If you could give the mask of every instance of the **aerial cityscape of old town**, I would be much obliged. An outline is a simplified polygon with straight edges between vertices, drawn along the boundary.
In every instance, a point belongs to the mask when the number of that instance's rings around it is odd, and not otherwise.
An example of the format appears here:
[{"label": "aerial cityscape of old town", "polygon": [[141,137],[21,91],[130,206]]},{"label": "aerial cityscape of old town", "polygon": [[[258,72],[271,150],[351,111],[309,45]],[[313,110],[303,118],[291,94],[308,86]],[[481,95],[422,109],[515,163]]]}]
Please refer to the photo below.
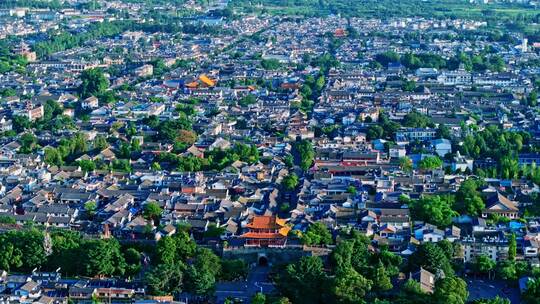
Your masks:
[{"label": "aerial cityscape of old town", "polygon": [[116,303],[379,304],[540,304],[540,2],[536,0],[0,0],[0,303]]}]

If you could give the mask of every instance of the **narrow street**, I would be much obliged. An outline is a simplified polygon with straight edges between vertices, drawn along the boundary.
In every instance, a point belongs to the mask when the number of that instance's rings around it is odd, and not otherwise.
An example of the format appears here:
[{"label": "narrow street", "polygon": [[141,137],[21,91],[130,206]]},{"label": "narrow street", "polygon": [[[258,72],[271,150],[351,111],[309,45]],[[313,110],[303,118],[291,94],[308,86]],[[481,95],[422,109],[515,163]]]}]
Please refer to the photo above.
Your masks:
[{"label": "narrow street", "polygon": [[266,294],[273,292],[275,288],[272,282],[269,281],[269,277],[270,267],[266,266],[255,266],[257,267],[251,268],[246,281],[230,282],[221,282],[216,285],[216,303],[223,303],[228,298],[241,300],[248,304],[252,297],[258,292],[262,292]]}]

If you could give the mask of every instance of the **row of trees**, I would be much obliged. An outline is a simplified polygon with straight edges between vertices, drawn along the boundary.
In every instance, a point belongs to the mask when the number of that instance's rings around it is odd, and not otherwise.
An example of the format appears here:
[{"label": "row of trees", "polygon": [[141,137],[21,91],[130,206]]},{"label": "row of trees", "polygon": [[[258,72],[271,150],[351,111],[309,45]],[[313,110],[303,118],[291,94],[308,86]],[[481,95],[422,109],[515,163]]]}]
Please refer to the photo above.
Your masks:
[{"label": "row of trees", "polygon": [[312,144],[310,140],[302,140],[294,143],[293,147],[293,151],[295,155],[295,160],[297,165],[305,171],[307,171],[313,164],[315,157],[315,151]]},{"label": "row of trees", "polygon": [[451,70],[455,70],[462,66],[468,71],[483,72],[487,70],[498,72],[504,71],[505,67],[505,62],[500,56],[496,55],[487,56],[464,53],[460,53],[453,57],[447,60],[439,55],[433,54],[420,54],[408,53],[401,55],[393,51],[389,51],[375,55],[374,61],[380,65],[385,67],[390,63],[400,63],[409,69],[426,68],[435,68],[439,69],[446,68]]},{"label": "row of trees", "polygon": [[84,239],[78,232],[66,231],[54,231],[50,233],[50,246],[45,240],[46,236],[42,231],[35,229],[27,229],[29,230],[9,231],[0,235],[0,267],[9,271],[30,271],[35,268],[54,269],[61,268],[63,273],[70,275],[101,276],[123,275],[130,276],[138,272],[140,268],[140,254],[133,250],[122,251],[119,243],[115,239],[103,240]]},{"label": "row of trees", "polygon": [[[401,257],[390,252],[383,247],[376,251],[369,250],[370,240],[363,235],[353,232],[343,237],[331,254],[329,265],[325,266],[319,257],[304,257],[300,261],[288,265],[280,271],[276,281],[279,291],[293,303],[411,303],[465,303],[468,297],[467,286],[463,280],[454,276],[452,260],[458,250],[452,243],[445,241],[438,244],[428,243],[420,246],[404,266]],[[388,291],[394,289],[393,280],[401,271],[417,271],[421,267],[437,275],[437,279],[434,295],[429,295],[422,291],[418,282],[410,280],[403,284],[398,293]]]},{"label": "row of trees", "polygon": [[485,207],[485,204],[478,189],[480,185],[478,181],[471,179],[466,179],[460,186],[460,188],[455,195],[441,195],[423,196],[419,199],[415,200],[408,199],[407,197],[401,196],[400,201],[408,205],[413,219],[427,222],[442,228],[447,227],[452,224],[452,219],[459,215],[467,214],[473,216],[479,215]]},{"label": "row of trees", "polygon": [[160,153],[156,158],[156,162],[160,163],[162,168],[169,168],[177,170],[189,172],[213,170],[221,170],[236,161],[241,161],[249,163],[256,163],[259,159],[259,151],[255,145],[248,145],[237,143],[231,148],[225,150],[217,149],[206,152],[204,158],[193,156],[183,156],[172,153]]},{"label": "row of trees", "polygon": [[[122,247],[116,239],[87,239],[77,232],[61,230],[51,232],[47,234],[40,230],[33,228],[16,231],[9,231],[0,235],[0,268],[9,271],[21,271],[28,272],[36,268],[47,270],[54,270],[60,268],[62,273],[71,276],[114,276],[131,277],[139,274],[142,269],[143,253],[134,247]],[[214,285],[217,280],[234,280],[247,277],[247,265],[241,260],[222,260],[209,249],[199,248],[183,229],[173,236],[167,236],[160,239],[155,247],[145,248],[145,256],[151,257],[152,263],[147,272],[145,279],[151,294],[156,295],[174,294],[185,290],[200,295],[209,295],[213,293]]]},{"label": "row of trees", "polygon": [[209,249],[197,247],[195,243],[184,230],[172,236],[166,236],[159,240],[156,246],[153,264],[153,267],[146,277],[147,282],[150,294],[157,295],[176,294],[184,290],[199,295],[209,295],[213,293],[214,287],[217,280],[234,280],[247,276],[247,265],[241,260],[222,260]]}]

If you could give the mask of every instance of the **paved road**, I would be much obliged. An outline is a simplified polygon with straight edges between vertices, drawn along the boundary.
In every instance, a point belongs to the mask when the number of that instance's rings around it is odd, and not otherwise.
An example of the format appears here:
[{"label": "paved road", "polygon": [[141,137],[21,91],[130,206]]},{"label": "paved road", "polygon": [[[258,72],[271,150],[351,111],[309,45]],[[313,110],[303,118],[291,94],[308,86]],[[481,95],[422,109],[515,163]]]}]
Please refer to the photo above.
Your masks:
[{"label": "paved road", "polygon": [[248,303],[257,292],[270,293],[275,289],[273,285],[269,280],[268,275],[270,271],[270,267],[256,266],[258,267],[251,268],[246,281],[230,282],[221,282],[216,285],[216,291],[217,303],[224,303],[225,299],[228,297],[235,299],[240,299],[244,301],[244,303]]},{"label": "paved road", "polygon": [[508,298],[512,304],[517,304],[521,303],[520,298],[519,289],[515,287],[509,287],[506,283],[502,281],[498,281],[466,278],[466,281],[468,286],[469,296],[469,300],[472,300],[484,298],[494,298],[498,296],[502,298]]}]

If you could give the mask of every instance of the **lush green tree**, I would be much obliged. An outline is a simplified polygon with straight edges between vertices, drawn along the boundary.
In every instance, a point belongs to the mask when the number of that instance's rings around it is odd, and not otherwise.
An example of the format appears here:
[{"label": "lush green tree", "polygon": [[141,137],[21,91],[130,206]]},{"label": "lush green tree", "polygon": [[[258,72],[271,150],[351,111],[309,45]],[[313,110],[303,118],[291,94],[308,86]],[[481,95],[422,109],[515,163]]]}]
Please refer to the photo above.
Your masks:
[{"label": "lush green tree", "polygon": [[467,179],[461,183],[460,187],[456,194],[455,203],[453,209],[462,214],[478,215],[485,207],[485,205],[480,194],[477,190],[478,186],[478,182],[472,179]]},{"label": "lush green tree", "polygon": [[496,264],[495,262],[491,260],[491,258],[486,255],[480,255],[475,258],[475,259],[472,266],[475,271],[482,274],[488,274],[492,272],[495,268]]},{"label": "lush green tree", "polygon": [[125,259],[121,252],[120,244],[114,239],[109,239],[107,240],[90,240],[83,243],[81,247],[81,254],[80,258],[82,266],[82,274],[89,276],[110,276],[125,273]]},{"label": "lush green tree", "polygon": [[383,127],[378,125],[371,125],[370,127],[369,125],[366,135],[367,139],[370,140],[378,139],[383,137],[384,131]]},{"label": "lush green tree", "polygon": [[436,196],[423,196],[418,200],[409,200],[409,206],[413,219],[420,220],[433,224],[439,227],[448,227],[452,222],[453,217],[459,215],[452,208],[454,201],[454,197],[449,195],[443,196],[434,195]]},{"label": "lush green tree", "polygon": [[20,153],[27,154],[33,152],[37,145],[37,138],[31,133],[25,133],[20,137],[19,141],[21,145],[20,150],[19,148]]},{"label": "lush green tree", "polygon": [[104,93],[107,89],[109,85],[109,81],[108,80],[101,69],[87,69],[81,73],[80,77],[81,83],[78,89],[79,94],[82,98],[86,98],[90,96],[97,95]]},{"label": "lush green tree", "polygon": [[183,272],[186,267],[182,262],[177,262],[179,263],[169,265],[163,264],[158,265],[146,274],[145,281],[148,286],[148,290],[149,294],[153,295],[160,296],[178,293],[182,291],[183,281],[184,276]]},{"label": "lush green tree", "polygon": [[413,168],[413,164],[411,159],[409,157],[405,156],[399,159],[399,168],[405,172],[411,172]]},{"label": "lush green tree", "polygon": [[366,294],[370,291],[372,282],[357,272],[353,268],[349,268],[343,270],[336,274],[332,284],[332,297],[338,303],[350,304],[362,302]]},{"label": "lush green tree", "polygon": [[352,186],[348,186],[347,189],[347,193],[352,194],[350,195],[355,195],[357,194],[357,190],[356,187],[355,187],[351,185]]},{"label": "lush green tree", "polygon": [[239,259],[222,259],[221,264],[221,270],[220,277],[222,280],[229,281],[246,278],[248,271],[248,266],[243,260]]},{"label": "lush green tree", "polygon": [[[515,262],[511,261],[503,261],[497,265],[497,277],[503,280],[513,281],[518,279],[517,272],[515,264]],[[496,265],[493,265],[493,269],[494,267]]]},{"label": "lush green tree", "polygon": [[538,299],[540,298],[540,279],[538,278],[533,278],[527,282],[527,288],[522,296],[522,299],[528,304],[534,304],[538,303]]},{"label": "lush green tree", "polygon": [[171,265],[175,264],[177,254],[177,250],[176,243],[174,238],[170,236],[165,236],[158,241],[156,245],[156,259],[155,261],[157,265]]},{"label": "lush green tree", "polygon": [[20,133],[31,128],[32,124],[32,123],[27,116],[18,115],[14,115],[12,120],[13,128],[17,133]]},{"label": "lush green tree", "polygon": [[257,99],[254,95],[250,94],[249,94],[245,96],[244,96],[238,100],[238,105],[243,106],[241,107],[246,107],[257,103]]},{"label": "lush green tree", "polygon": [[376,55],[374,59],[381,65],[385,67],[388,66],[389,63],[398,62],[399,62],[400,58],[399,54],[393,51],[387,51],[383,53],[381,53]]},{"label": "lush green tree", "polygon": [[500,298],[498,295],[497,297],[489,299],[480,299],[474,300],[470,303],[473,304],[511,304],[511,302],[509,299],[505,298]]},{"label": "lush green tree", "polygon": [[252,304],[265,304],[266,302],[266,297],[263,293],[257,292],[253,297],[251,301]]},{"label": "lush green tree", "polygon": [[302,169],[306,171],[312,166],[315,156],[315,152],[313,146],[311,142],[307,140],[302,140],[294,144],[294,149],[297,153],[299,157],[299,164]]},{"label": "lush green tree", "polygon": [[332,244],[333,240],[332,235],[327,227],[324,223],[320,222],[316,222],[311,224],[306,231],[302,236],[302,242],[307,245],[327,245]]},{"label": "lush green tree", "polygon": [[412,80],[404,80],[402,84],[401,89],[406,92],[414,92],[417,88],[416,81]]},{"label": "lush green tree", "polygon": [[515,232],[510,235],[509,241],[508,258],[511,261],[515,261],[516,256],[517,252],[517,245]]},{"label": "lush green tree", "polygon": [[442,160],[437,156],[428,156],[424,158],[419,162],[419,168],[425,170],[429,170],[434,169],[441,168],[443,164]]},{"label": "lush green tree", "polygon": [[373,282],[373,288],[375,291],[382,292],[387,291],[392,289],[393,287],[391,280],[391,279],[388,275],[385,267],[382,262],[379,262],[378,266],[376,267],[374,272],[372,276],[371,275]]},{"label": "lush green tree", "polygon": [[0,234],[0,267],[5,270],[8,271],[19,268],[23,265],[23,260],[22,251],[14,245],[14,244],[7,240],[7,238]]},{"label": "lush green tree", "polygon": [[220,259],[211,250],[204,248],[198,248],[195,257],[195,261],[187,267],[186,273],[186,277],[184,282],[188,291],[196,293],[196,294],[205,295],[211,294],[213,291],[217,276],[221,273],[221,268]]},{"label": "lush green tree", "polygon": [[68,230],[57,230],[50,233],[50,235],[52,242],[52,254],[48,256],[47,268],[53,270],[60,268],[63,274],[72,275],[80,275],[82,272],[82,268],[80,258],[80,254],[81,246],[84,241],[80,233]]},{"label": "lush green tree", "polygon": [[462,279],[457,277],[446,277],[436,281],[434,296],[434,298],[438,300],[439,303],[454,304],[466,304],[469,294],[467,290],[467,286],[466,282]]},{"label": "lush green tree", "polygon": [[99,135],[97,136],[96,136],[93,142],[93,146],[95,150],[101,151],[107,148],[109,145],[106,138],[104,136],[100,135]]},{"label": "lush green tree", "polygon": [[437,275],[442,271],[445,276],[449,277],[455,275],[450,262],[444,251],[436,244],[427,242],[419,246],[415,252],[410,256],[408,263],[408,267],[410,271],[417,271],[421,267]]},{"label": "lush green tree", "polygon": [[94,215],[97,209],[97,204],[95,201],[91,200],[86,202],[85,201],[84,208],[85,212],[91,217]]},{"label": "lush green tree", "polygon": [[412,111],[405,116],[402,123],[404,127],[419,128],[425,128],[429,126],[433,126],[433,124],[431,120],[428,116],[415,111]]},{"label": "lush green tree", "polygon": [[285,269],[278,274],[277,286],[281,293],[291,300],[294,303],[306,304],[323,303],[323,295],[327,290],[328,278],[325,274],[322,261],[319,257],[311,256],[306,256],[301,258],[298,262],[287,265]]},{"label": "lush green tree", "polygon": [[140,272],[142,268],[141,262],[142,256],[140,252],[134,248],[128,248],[124,253],[124,255],[126,263],[126,275],[133,276],[134,276]]},{"label": "lush green tree", "polygon": [[59,166],[63,164],[63,160],[61,155],[57,149],[52,147],[46,147],[44,150],[44,162],[50,165],[54,165]]},{"label": "lush green tree", "polygon": [[155,222],[155,223],[160,221],[159,220],[163,211],[162,209],[157,202],[152,201],[145,204],[143,208],[143,214],[146,219],[151,220]]},{"label": "lush green tree", "polygon": [[276,70],[280,68],[281,67],[281,63],[276,59],[264,59],[260,61],[262,67],[267,70]]},{"label": "lush green tree", "polygon": [[299,183],[299,179],[297,175],[294,173],[292,173],[284,177],[281,183],[281,184],[284,188],[284,189],[289,191],[293,190],[297,187]]},{"label": "lush green tree", "polygon": [[96,165],[94,161],[88,159],[88,160],[85,159],[83,160],[78,161],[78,165],[79,165],[82,171],[87,172],[91,172],[95,170],[96,169]]},{"label": "lush green tree", "polygon": [[413,304],[430,303],[431,295],[426,294],[422,289],[420,283],[411,279],[409,279],[401,286],[399,294],[397,303],[402,304]]}]

